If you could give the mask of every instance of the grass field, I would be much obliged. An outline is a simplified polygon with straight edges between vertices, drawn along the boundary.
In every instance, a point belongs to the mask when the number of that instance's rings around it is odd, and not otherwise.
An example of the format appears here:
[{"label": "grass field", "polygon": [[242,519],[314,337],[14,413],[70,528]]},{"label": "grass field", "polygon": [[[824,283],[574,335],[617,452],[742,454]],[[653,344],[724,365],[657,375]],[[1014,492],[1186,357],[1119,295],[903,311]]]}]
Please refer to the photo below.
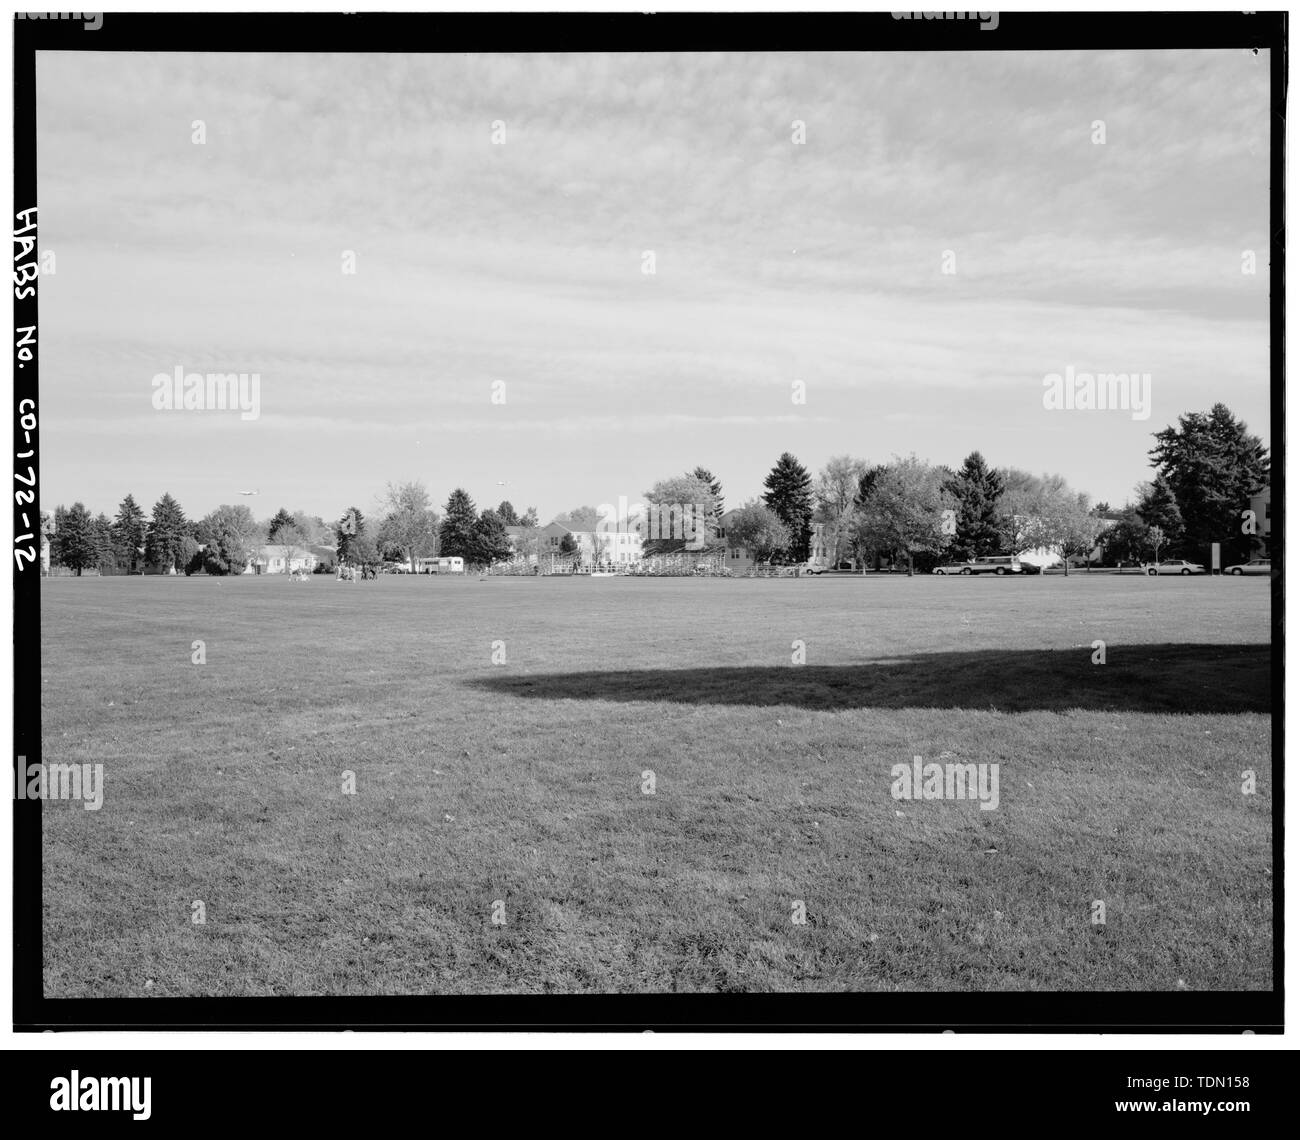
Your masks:
[{"label": "grass field", "polygon": [[[42,726],[45,763],[103,763],[106,793],[99,812],[56,801],[44,804],[45,993],[64,996],[836,990],[1267,989],[1273,985],[1269,581],[1074,575],[1065,579],[858,578],[781,580],[385,578],[373,583],[246,578],[57,579],[42,581]],[[891,767],[915,757],[1000,765],[998,809],[966,801],[893,799]],[[1257,772],[1257,794],[1241,793],[1246,768]],[[1094,640],[1106,642],[1106,664],[1092,664]],[[193,641],[205,642],[206,664],[192,664]]]}]

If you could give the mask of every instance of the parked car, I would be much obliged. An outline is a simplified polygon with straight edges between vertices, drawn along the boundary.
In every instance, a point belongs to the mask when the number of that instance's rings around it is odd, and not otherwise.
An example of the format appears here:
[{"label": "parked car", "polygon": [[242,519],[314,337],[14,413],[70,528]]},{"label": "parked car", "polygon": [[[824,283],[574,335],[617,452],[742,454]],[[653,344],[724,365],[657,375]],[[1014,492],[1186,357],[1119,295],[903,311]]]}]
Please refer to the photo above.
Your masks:
[{"label": "parked car", "polygon": [[967,575],[972,574],[971,563],[967,562],[952,562],[939,565],[933,569],[932,573],[938,575],[953,575],[958,574]]},{"label": "parked car", "polygon": [[810,559],[800,565],[799,568],[804,574],[822,574],[825,568],[822,563],[814,559]]},{"label": "parked car", "polygon": [[1271,558],[1256,558],[1240,564],[1224,568],[1224,574],[1241,575],[1267,575],[1271,573]]},{"label": "parked car", "polygon": [[1015,555],[1003,555],[1001,556],[984,556],[974,559],[969,565],[971,574],[993,573],[999,576],[1014,573],[1023,573],[1023,566]]},{"label": "parked car", "polygon": [[1207,573],[1203,565],[1190,562],[1186,560],[1166,560],[1159,563],[1149,563],[1145,568],[1145,572],[1148,576],[1167,575],[1183,575],[1202,574]]}]

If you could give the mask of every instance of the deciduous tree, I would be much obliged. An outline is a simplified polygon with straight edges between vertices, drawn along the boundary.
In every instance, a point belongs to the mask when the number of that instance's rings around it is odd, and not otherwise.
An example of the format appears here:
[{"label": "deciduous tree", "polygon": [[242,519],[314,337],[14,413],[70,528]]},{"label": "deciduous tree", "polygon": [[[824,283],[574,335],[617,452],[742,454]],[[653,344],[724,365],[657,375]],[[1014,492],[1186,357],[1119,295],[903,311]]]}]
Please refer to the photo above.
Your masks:
[{"label": "deciduous tree", "polygon": [[814,491],[815,499],[814,520],[823,524],[827,547],[832,551],[831,565],[837,568],[850,541],[853,513],[857,502],[860,480],[868,468],[866,462],[847,455],[833,456],[818,474]]},{"label": "deciduous tree", "polygon": [[639,525],[643,537],[642,549],[644,554],[660,554],[686,550],[703,551],[716,548],[719,544],[716,538],[719,500],[710,481],[692,473],[661,480],[644,493],[646,513]]},{"label": "deciduous tree", "polygon": [[915,555],[922,553],[940,554],[951,544],[952,536],[944,528],[944,511],[954,509],[955,500],[945,487],[945,472],[912,456],[896,458],[873,477],[868,494],[857,509],[855,523],[858,544],[869,548],[907,557],[909,577],[913,572]]},{"label": "deciduous tree", "polygon": [[728,524],[726,540],[728,547],[745,549],[756,564],[768,563],[777,555],[788,549],[792,540],[790,529],[772,509],[751,499],[733,513]]},{"label": "deciduous tree", "polygon": [[420,482],[412,482],[400,485],[388,484],[384,504],[386,512],[380,527],[378,537],[381,545],[389,545],[400,551],[410,570],[414,571],[416,557],[431,555],[437,550],[438,519],[431,507],[428,492]]},{"label": "deciduous tree", "polygon": [[196,526],[196,538],[205,545],[204,567],[209,574],[242,573],[256,549],[259,528],[249,508],[242,505],[222,505],[201,520]]}]

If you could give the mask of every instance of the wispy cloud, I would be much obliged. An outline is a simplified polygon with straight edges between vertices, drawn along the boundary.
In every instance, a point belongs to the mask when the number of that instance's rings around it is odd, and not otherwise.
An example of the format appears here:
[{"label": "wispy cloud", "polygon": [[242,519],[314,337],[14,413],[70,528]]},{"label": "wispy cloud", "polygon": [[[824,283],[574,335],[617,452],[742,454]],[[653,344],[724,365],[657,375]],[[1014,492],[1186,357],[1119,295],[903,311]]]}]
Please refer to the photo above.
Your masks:
[{"label": "wispy cloud", "polygon": [[[477,56],[147,55],[42,53],[38,62],[41,246],[56,251],[59,272],[41,281],[46,496],[106,508],[129,489],[149,502],[168,489],[201,514],[251,478],[273,499],[332,515],[391,478],[423,478],[438,497],[460,482],[485,499],[504,478],[512,495],[551,513],[584,500],[593,464],[634,488],[699,462],[714,468],[735,500],[757,492],[767,468],[788,447],[813,467],[838,451],[879,458],[902,449],[954,464],[976,446],[993,462],[1060,471],[1097,496],[1119,501],[1144,473],[1150,433],[1182,412],[1224,399],[1267,438],[1268,56],[1202,52],[879,55]],[[160,416],[149,406],[150,377],[176,367],[260,372],[264,418],[252,425]],[[1153,421],[1044,414],[1041,378],[1066,367],[1152,373]],[[1259,275],[1241,275],[1244,249],[1259,253]],[[791,404],[792,382],[807,384],[807,405]],[[793,120],[806,124],[807,145],[791,143]],[[1105,121],[1106,145],[1092,143],[1093,121]],[[340,272],[346,250],[356,253],[356,275]],[[656,274],[642,274],[643,251],[654,250]],[[150,455],[126,458],[138,436]],[[940,273],[946,250],[958,272]]]}]

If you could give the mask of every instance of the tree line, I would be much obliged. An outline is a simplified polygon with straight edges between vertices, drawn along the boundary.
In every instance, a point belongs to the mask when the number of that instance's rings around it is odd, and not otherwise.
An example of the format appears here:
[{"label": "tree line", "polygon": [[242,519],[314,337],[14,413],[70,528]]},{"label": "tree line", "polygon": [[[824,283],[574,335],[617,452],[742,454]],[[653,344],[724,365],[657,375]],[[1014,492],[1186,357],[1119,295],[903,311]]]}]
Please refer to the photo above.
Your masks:
[{"label": "tree line", "polygon": [[[705,466],[660,480],[643,493],[648,504],[668,504],[667,527],[642,543],[645,554],[744,547],[757,562],[801,563],[809,558],[815,524],[821,524],[828,562],[882,565],[882,560],[927,568],[942,558],[960,560],[1043,547],[1069,558],[1102,547],[1104,560],[1114,562],[1173,556],[1204,560],[1211,542],[1221,542],[1229,560],[1249,557],[1256,520],[1247,518],[1251,496],[1269,481],[1268,449],[1221,402],[1205,413],[1189,413],[1153,436],[1154,479],[1135,488],[1136,499],[1117,511],[1070,487],[1064,477],[990,466],[977,449],[955,470],[908,455],[878,465],[847,455],[833,456],[815,476],[787,451],[766,475],[762,497],[744,502],[722,526],[725,504],[721,481]],[[281,548],[287,561],[293,550],[332,543],[337,562],[357,566],[430,557],[460,557],[472,567],[539,553],[539,521],[535,507],[519,514],[508,500],[480,511],[464,488],[454,488],[439,514],[422,483],[388,484],[374,520],[352,505],[334,523],[282,508],[267,522],[258,522],[246,505],[224,505],[192,522],[171,494],[163,494],[148,516],[129,493],[114,516],[92,515],[80,501],[41,516],[53,562],[78,572],[95,567],[104,573],[136,573],[149,566],[166,571],[240,573],[261,545]],[[592,533],[598,560],[607,520],[596,507],[582,506],[554,517],[569,530]],[[577,547],[567,535],[560,551],[573,554]],[[521,528],[512,544],[505,528]]]}]

